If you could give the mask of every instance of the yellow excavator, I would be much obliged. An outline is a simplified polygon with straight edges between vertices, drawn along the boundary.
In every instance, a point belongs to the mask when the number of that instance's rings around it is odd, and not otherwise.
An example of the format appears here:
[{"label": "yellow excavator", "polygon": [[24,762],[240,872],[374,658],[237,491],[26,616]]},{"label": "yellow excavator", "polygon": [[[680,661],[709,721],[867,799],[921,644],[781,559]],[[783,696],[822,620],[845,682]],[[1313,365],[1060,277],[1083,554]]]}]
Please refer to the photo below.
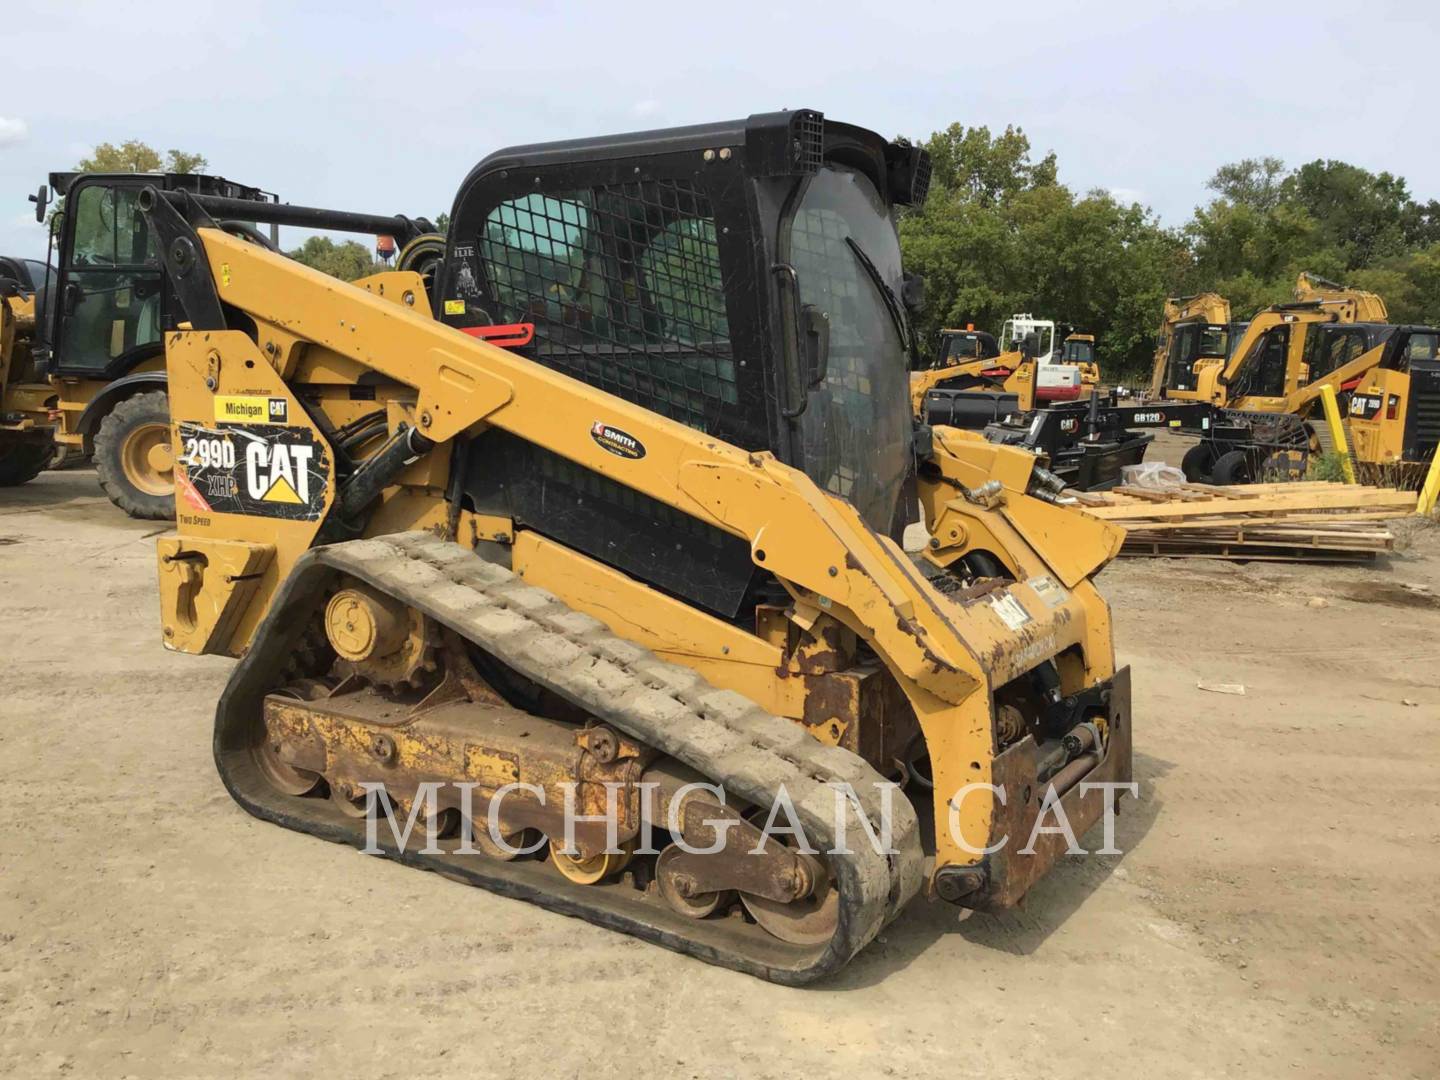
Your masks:
[{"label": "yellow excavator", "polygon": [[1195,379],[1200,369],[1222,365],[1229,357],[1244,327],[1232,323],[1229,302],[1215,292],[1166,299],[1157,338],[1149,397],[1175,396],[1195,390]]},{"label": "yellow excavator", "polygon": [[[1168,340],[1157,356],[1155,371],[1160,396],[1169,401],[1206,403],[1216,409],[1199,444],[1187,453],[1183,467],[1188,476],[1223,484],[1248,482],[1270,474],[1291,473],[1322,445],[1310,421],[1325,388],[1333,389],[1350,415],[1357,461],[1363,465],[1402,460],[1423,465],[1426,440],[1428,406],[1423,399],[1412,411],[1403,404],[1410,389],[1409,364],[1412,357],[1423,363],[1433,354],[1436,328],[1391,324],[1384,300],[1372,292],[1344,286],[1310,274],[1300,274],[1293,301],[1265,308],[1244,325],[1228,322],[1228,305],[1213,293],[1193,298],[1173,310],[1167,301]],[[1352,396],[1363,385],[1365,390],[1357,412]],[[1412,418],[1419,427],[1407,435],[1406,427]],[[1422,378],[1415,386],[1421,393],[1428,383]]]},{"label": "yellow excavator", "polygon": [[[177,531],[157,541],[162,628],[168,649],[240,657],[216,710],[215,761],[230,794],[259,819],[365,849],[777,982],[800,984],[841,968],[917,895],[986,911],[1011,906],[1115,803],[1131,776],[1130,677],[1114,663],[1108,610],[1091,579],[1119,551],[1120,531],[1060,505],[1035,458],[959,431],[916,426],[905,393],[908,326],[894,208],[923,200],[929,165],[922,151],[802,109],[701,126],[505,149],[478,163],[459,188],[432,294],[413,271],[341,283],[217,225],[231,210],[224,200],[148,188],[139,198],[185,317],[164,339],[175,456]],[[900,535],[922,510],[930,538],[921,556],[906,555]],[[400,818],[435,842],[406,843]]]}]

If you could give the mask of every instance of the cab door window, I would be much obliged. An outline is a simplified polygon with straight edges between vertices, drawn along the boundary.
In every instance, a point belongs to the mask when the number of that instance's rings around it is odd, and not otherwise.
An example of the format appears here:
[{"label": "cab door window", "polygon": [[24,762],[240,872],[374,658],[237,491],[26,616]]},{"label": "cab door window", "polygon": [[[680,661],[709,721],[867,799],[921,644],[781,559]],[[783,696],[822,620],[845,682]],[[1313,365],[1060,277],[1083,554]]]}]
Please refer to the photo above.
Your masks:
[{"label": "cab door window", "polygon": [[1290,327],[1280,326],[1266,331],[1253,347],[1244,361],[1234,388],[1236,396],[1280,397],[1284,395],[1285,387]]},{"label": "cab door window", "polygon": [[1305,350],[1305,362],[1308,369],[1308,381],[1312,383],[1353,361],[1366,351],[1367,344],[1365,332],[1361,329],[1320,327],[1312,329]]},{"label": "cab door window", "polygon": [[67,213],[73,215],[62,302],[61,329],[55,364],[62,371],[100,374],[128,355],[160,346],[161,338],[161,268],[154,241],[137,206],[139,187],[116,187],[100,184],[82,184],[68,201]]}]

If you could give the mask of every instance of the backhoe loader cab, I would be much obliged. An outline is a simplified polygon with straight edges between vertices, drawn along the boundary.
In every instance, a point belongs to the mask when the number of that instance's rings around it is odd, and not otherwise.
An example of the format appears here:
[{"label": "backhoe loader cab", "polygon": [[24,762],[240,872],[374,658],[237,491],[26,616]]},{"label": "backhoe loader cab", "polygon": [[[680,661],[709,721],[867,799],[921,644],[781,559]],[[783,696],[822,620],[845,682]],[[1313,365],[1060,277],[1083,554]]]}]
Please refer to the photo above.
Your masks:
[{"label": "backhoe loader cab", "polygon": [[[919,892],[970,908],[1008,908],[1069,848],[1052,823],[1061,812],[1078,837],[1102,818],[1130,773],[1129,673],[1115,670],[1108,613],[1090,577],[1120,549],[1119,530],[1054,504],[1054,483],[1031,454],[912,424],[906,390],[908,339],[894,208],[923,198],[927,163],[923,152],[804,109],[705,126],[516,148],[486,158],[458,189],[433,298],[416,271],[341,283],[219,228],[204,200],[147,190],[141,199],[189,324],[166,335],[179,531],[158,541],[162,634],[170,649],[240,656],[216,713],[215,763],[236,801],[258,817],[358,847],[386,807],[434,824],[438,846],[408,844],[379,825],[377,846],[392,857],[776,981],[800,983],[839,969]],[[806,835],[798,846],[760,835],[766,813],[790,802]],[[913,560],[898,542],[918,503],[934,540]],[[258,216],[315,221],[338,212],[276,206]],[[860,836],[889,824],[888,846]]]},{"label": "backhoe loader cab", "polygon": [[36,359],[53,384],[60,421],[57,441],[94,456],[100,480],[111,500],[134,517],[163,518],[173,517],[172,455],[169,440],[162,335],[180,320],[172,284],[166,279],[156,241],[135,203],[146,186],[169,192],[184,191],[271,204],[276,196],[217,177],[194,174],[51,173],[49,189],[65,201],[52,226],[55,265],[46,284],[36,283],[46,297],[38,312]]}]

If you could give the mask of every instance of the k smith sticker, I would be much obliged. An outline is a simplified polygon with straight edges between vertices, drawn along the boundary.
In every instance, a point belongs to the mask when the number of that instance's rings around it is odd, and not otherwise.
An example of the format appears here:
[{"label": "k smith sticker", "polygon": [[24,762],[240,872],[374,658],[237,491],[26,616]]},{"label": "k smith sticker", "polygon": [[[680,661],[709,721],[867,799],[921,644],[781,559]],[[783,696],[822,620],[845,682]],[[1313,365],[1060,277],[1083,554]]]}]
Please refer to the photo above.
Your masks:
[{"label": "k smith sticker", "polygon": [[214,412],[216,422],[241,423],[266,423],[283,424],[288,423],[288,399],[280,397],[243,396],[217,396],[214,400]]},{"label": "k smith sticker", "polygon": [[640,459],[646,455],[646,449],[641,441],[628,433],[599,421],[595,421],[591,428],[591,437],[601,447],[611,453],[627,459]]},{"label": "k smith sticker", "polygon": [[224,425],[214,429],[192,424],[181,424],[181,452],[175,463],[184,473],[177,473],[177,485],[188,506],[201,511],[313,521],[323,516],[330,468],[326,450],[309,427],[292,427],[261,423]]}]

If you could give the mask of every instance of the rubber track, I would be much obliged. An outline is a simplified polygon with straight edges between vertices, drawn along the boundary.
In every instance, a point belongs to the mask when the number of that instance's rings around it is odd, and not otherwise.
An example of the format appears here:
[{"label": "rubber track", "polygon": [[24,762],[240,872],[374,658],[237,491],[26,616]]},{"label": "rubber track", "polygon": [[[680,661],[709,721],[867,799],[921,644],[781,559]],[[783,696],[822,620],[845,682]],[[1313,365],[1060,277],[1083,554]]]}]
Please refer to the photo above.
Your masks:
[{"label": "rubber track", "polygon": [[847,846],[853,854],[827,856],[840,898],[838,930],[829,943],[806,954],[759,935],[707,935],[703,942],[685,934],[704,926],[684,920],[659,928],[652,903],[631,919],[610,903],[588,906],[584,889],[553,895],[504,882],[514,864],[495,863],[478,856],[438,858],[392,851],[392,856],[618,929],[719,964],[789,984],[803,983],[843,967],[920,890],[924,860],[914,808],[896,791],[890,802],[893,856],[876,853],[855,816],[861,809],[878,832],[883,778],[857,755],[817,741],[792,721],[774,716],[735,692],[717,689],[688,667],[663,660],[508,570],[432,534],[416,532],[317,548],[300,559],[222,698],[216,729],[216,762],[233,795],[254,814],[331,839],[355,843],[354,826],[341,830],[296,816],[295,807],[310,802],[271,795],[235,770],[240,729],[253,726],[267,686],[260,686],[306,612],[316,610],[325,583],[341,572],[390,593],[461,634],[517,671],[632,736],[679,760],[723,786],[729,798],[769,807],[782,783],[813,846],[826,851],[834,846],[836,798],[832,783],[850,784],[859,802],[848,805]]}]

